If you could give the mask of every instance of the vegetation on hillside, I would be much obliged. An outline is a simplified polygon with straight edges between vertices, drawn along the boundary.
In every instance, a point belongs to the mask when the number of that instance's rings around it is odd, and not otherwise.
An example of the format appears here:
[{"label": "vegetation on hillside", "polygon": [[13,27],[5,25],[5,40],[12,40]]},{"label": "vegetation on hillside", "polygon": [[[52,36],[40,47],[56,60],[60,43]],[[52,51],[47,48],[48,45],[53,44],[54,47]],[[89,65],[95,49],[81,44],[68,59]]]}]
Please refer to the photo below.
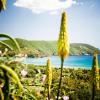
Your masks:
[{"label": "vegetation on hillside", "polygon": [[[57,55],[57,47],[56,49],[57,45],[57,42],[55,41],[31,41],[23,39],[20,39],[18,38],[16,39],[20,46],[21,47],[21,51],[24,53],[28,54],[29,57],[40,57],[52,55]],[[93,54],[94,51],[97,51],[100,55],[100,51],[99,49],[88,44],[76,43],[72,43],[70,44],[70,48],[69,52],[70,51],[69,55],[80,55],[89,54]],[[13,45],[13,47],[16,46],[12,44],[10,40],[4,40],[4,42],[8,44],[12,47]],[[3,47],[0,43],[0,47],[3,52],[4,49],[4,45]],[[14,52],[10,52],[9,50],[10,55],[14,54]]]}]

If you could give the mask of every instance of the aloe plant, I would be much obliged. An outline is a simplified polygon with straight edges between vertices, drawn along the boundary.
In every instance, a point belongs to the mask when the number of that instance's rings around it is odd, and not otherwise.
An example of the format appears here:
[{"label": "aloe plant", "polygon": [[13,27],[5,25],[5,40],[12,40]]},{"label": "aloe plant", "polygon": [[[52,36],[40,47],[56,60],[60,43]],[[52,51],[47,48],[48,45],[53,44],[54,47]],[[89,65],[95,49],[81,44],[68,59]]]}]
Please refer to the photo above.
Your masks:
[{"label": "aloe plant", "polygon": [[13,48],[4,42],[2,41],[0,41],[0,45],[1,44],[5,46],[11,50],[13,50]]},{"label": "aloe plant", "polygon": [[[4,73],[5,72],[6,72],[6,76],[5,73],[4,74],[4,76],[5,80],[4,78],[5,82],[3,90],[0,90],[1,99],[3,100],[4,97],[4,100],[9,100],[9,80],[10,79],[12,79],[14,83],[15,81],[18,85],[20,90],[23,90],[23,87],[19,79],[17,74],[9,67],[3,64],[0,64],[0,69],[2,69]],[[7,82],[7,83],[6,84],[6,82]],[[8,78],[9,78],[9,79],[8,79]]]},{"label": "aloe plant", "polygon": [[7,71],[7,76],[13,80],[15,81],[13,82],[16,82],[21,90],[23,89],[23,86],[21,84],[17,74],[9,67],[3,64],[0,64],[0,69]]},{"label": "aloe plant", "polygon": [[96,90],[99,90],[99,72],[98,61],[98,57],[96,56],[98,56],[96,52],[94,52],[93,58],[92,71],[92,76],[93,80],[92,85],[92,100],[94,100]]},{"label": "aloe plant", "polygon": [[48,91],[48,99],[50,100],[50,90],[52,82],[52,70],[51,66],[50,59],[48,59],[47,62],[46,74],[47,76],[46,80]]},{"label": "aloe plant", "polygon": [[[4,100],[9,100],[9,79],[12,78],[10,79],[14,79],[18,82],[17,83],[20,87],[21,89],[22,87],[22,86],[17,75],[12,69],[5,65],[1,63],[0,64],[0,70],[1,68],[4,74],[4,78],[5,82],[2,90],[3,92],[1,92],[0,91],[0,95],[2,95],[2,93],[4,94]],[[11,40],[13,45],[14,43],[15,45],[15,47],[11,47],[7,44],[1,41],[0,42],[2,44],[6,46],[10,49],[12,50],[12,49],[17,52],[20,52],[20,47],[16,40],[9,36],[5,34],[0,34],[0,38],[7,38]],[[3,96],[2,97],[3,99]]]},{"label": "aloe plant", "polygon": [[66,12],[63,12],[62,15],[61,24],[59,37],[58,42],[58,56],[60,57],[61,61],[61,71],[59,84],[57,96],[57,100],[58,100],[60,92],[61,85],[62,79],[63,67],[64,59],[68,56],[69,52],[69,45],[68,34],[66,28]]},{"label": "aloe plant", "polygon": [[1,43],[9,48],[15,50],[13,51],[20,52],[21,51],[20,48],[19,44],[17,43],[16,39],[13,38],[8,35],[4,34],[0,34],[0,38],[7,38],[11,40],[13,42],[11,43],[15,45],[15,48],[10,46],[6,43],[2,42],[0,42]]}]

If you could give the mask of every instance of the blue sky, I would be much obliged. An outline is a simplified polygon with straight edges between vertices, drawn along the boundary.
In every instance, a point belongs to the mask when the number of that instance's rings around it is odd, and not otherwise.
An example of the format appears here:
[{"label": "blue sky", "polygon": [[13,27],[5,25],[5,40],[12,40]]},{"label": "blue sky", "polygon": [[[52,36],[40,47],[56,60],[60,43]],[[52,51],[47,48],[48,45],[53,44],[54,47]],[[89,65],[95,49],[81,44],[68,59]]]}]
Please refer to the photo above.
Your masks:
[{"label": "blue sky", "polygon": [[15,37],[33,40],[56,40],[58,39],[60,23],[62,9],[65,9],[66,13],[67,11],[68,19],[67,28],[68,30],[70,43],[87,43],[99,48],[100,48],[100,24],[100,0],[42,0],[16,0],[16,2],[13,0],[7,0],[7,9],[3,12],[0,13],[0,33],[5,33],[13,37]]}]

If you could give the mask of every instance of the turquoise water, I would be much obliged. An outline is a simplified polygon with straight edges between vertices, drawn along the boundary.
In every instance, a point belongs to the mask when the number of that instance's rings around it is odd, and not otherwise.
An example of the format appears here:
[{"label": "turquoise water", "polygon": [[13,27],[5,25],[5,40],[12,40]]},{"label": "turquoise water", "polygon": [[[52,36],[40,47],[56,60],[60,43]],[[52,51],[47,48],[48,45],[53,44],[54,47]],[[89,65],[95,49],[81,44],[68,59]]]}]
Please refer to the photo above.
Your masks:
[{"label": "turquoise water", "polygon": [[[69,67],[74,68],[82,68],[91,69],[92,65],[92,61],[93,57],[91,56],[69,56],[69,57],[65,59],[64,66],[64,67],[68,67],[69,69]],[[26,64],[42,65],[46,65],[46,62],[48,58],[50,59],[53,66],[55,67],[59,67],[61,62],[60,63],[60,58],[57,56],[51,56],[51,57],[37,58],[27,58],[22,62]],[[99,65],[99,69],[100,67],[100,54],[98,57]]]}]

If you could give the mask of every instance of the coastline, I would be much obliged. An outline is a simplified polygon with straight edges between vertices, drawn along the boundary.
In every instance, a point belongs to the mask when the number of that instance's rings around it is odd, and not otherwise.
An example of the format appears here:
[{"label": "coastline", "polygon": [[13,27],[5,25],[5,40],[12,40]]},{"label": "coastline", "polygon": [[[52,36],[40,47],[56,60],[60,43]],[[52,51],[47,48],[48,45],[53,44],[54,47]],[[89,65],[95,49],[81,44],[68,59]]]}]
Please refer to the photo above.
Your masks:
[{"label": "coastline", "polygon": [[[70,56],[66,59],[65,59],[64,63],[64,67],[68,68],[68,67],[77,69],[78,68],[87,69],[91,69],[92,67],[92,63],[93,57],[89,55],[90,56],[84,55],[86,56]],[[43,67],[46,63],[46,62],[48,59],[49,58],[53,67],[55,67],[59,68],[60,66],[60,58],[57,56],[48,56],[50,57],[36,58],[27,58],[21,63],[26,64],[33,64],[39,66],[37,65],[42,65]],[[98,57],[98,62],[100,59],[100,54]],[[99,69],[100,67],[100,61],[99,63]]]}]

